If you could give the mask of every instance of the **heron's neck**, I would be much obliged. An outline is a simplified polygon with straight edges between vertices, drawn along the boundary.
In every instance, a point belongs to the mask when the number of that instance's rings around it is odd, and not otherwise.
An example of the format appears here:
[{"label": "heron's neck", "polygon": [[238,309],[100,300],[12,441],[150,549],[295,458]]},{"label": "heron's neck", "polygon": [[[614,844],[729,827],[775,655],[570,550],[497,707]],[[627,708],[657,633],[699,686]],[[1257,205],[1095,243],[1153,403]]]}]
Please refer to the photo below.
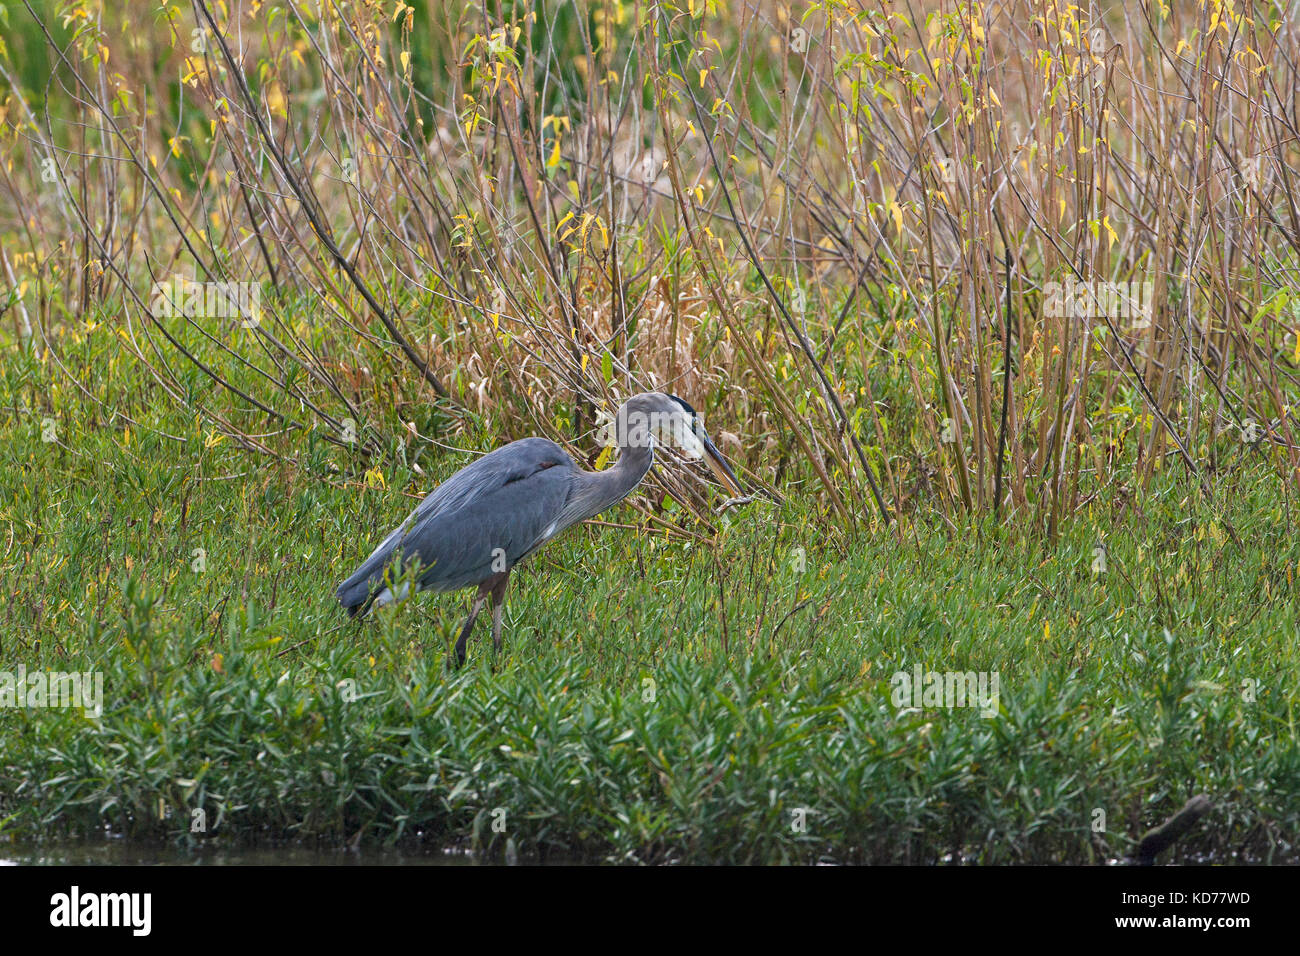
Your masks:
[{"label": "heron's neck", "polygon": [[584,473],[583,480],[585,487],[581,489],[581,520],[592,517],[620,501],[633,491],[644,478],[653,462],[653,447],[651,442],[639,442],[630,444],[620,443],[618,461],[605,471]]}]

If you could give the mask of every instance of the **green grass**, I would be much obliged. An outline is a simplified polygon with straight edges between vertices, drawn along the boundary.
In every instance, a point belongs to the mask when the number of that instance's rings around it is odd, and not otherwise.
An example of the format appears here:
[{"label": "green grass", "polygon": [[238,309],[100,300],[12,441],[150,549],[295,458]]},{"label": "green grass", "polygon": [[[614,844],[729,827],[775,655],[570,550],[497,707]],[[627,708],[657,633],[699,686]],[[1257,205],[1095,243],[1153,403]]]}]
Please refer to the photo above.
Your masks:
[{"label": "green grass", "polygon": [[[1216,810],[1169,855],[1175,860],[1296,860],[1300,810],[1295,572],[1300,548],[1272,472],[1251,465],[1216,476],[1213,502],[1171,472],[1145,494],[1107,493],[1047,551],[1037,534],[911,522],[902,534],[838,535],[791,483],[787,503],[734,510],[716,544],[687,544],[645,531],[590,526],[569,533],[516,577],[507,609],[505,654],[494,663],[482,622],[465,672],[446,669],[466,596],[421,596],[363,623],[348,622],[332,600],[332,588],[413,505],[400,488],[427,490],[469,458],[424,446],[422,479],[396,458],[378,463],[388,487],[365,487],[364,464],[303,434],[283,439],[303,465],[278,464],[204,439],[207,433],[111,362],[91,387],[101,407],[34,358],[9,350],[0,382],[5,440],[0,447],[0,669],[102,670],[105,708],[99,720],[66,709],[0,709],[0,829],[18,840],[80,838],[108,829],[138,840],[235,843],[299,840],[474,848],[486,856],[653,862],[1096,862],[1125,855],[1133,840],[1200,791],[1212,795]],[[918,665],[930,671],[997,671],[1001,712],[988,720],[971,708],[902,710],[892,704],[890,676]],[[1106,573],[1091,569],[1099,536],[1107,541]],[[488,449],[496,441],[482,433],[447,440]],[[42,417],[56,418],[59,442],[42,442]],[[193,810],[206,811],[207,833],[190,833]],[[137,418],[129,437],[108,408]],[[604,517],[631,523],[636,513],[620,508]]]}]

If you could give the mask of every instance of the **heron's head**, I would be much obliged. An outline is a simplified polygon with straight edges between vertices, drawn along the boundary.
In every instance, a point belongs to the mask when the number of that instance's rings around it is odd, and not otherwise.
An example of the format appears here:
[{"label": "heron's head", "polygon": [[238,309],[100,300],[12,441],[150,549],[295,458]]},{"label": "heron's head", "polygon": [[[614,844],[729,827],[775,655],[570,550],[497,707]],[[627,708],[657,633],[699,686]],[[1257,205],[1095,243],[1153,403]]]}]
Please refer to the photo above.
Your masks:
[{"label": "heron's head", "polygon": [[703,459],[720,483],[733,495],[743,495],[743,489],[734,472],[709,437],[696,410],[683,399],[663,392],[646,392],[632,397],[620,408],[619,425],[628,444],[648,441],[672,447],[687,457],[696,460]]}]

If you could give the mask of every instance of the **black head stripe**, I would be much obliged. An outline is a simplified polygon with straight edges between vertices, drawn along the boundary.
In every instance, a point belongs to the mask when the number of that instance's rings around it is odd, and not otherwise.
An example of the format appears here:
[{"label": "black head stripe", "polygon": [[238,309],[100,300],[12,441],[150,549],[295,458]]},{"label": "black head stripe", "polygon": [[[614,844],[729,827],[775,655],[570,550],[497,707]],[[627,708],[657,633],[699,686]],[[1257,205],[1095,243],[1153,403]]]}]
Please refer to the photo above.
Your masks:
[{"label": "black head stripe", "polygon": [[670,394],[667,396],[678,404],[694,419],[697,413],[695,409],[683,399],[674,395]]},{"label": "black head stripe", "polygon": [[687,414],[689,419],[690,427],[693,432],[698,432],[700,427],[697,412],[691,405],[681,398],[669,393],[668,397],[678,404]]}]

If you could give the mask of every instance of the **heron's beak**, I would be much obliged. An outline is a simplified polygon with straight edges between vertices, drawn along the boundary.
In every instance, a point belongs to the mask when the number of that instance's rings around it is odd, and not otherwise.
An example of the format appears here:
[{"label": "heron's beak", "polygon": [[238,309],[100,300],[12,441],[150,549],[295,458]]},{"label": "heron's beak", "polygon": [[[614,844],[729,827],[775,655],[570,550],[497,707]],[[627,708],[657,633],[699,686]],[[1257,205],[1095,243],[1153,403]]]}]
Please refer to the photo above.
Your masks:
[{"label": "heron's beak", "polygon": [[700,435],[705,453],[705,458],[710,469],[722,485],[734,496],[744,496],[744,491],[737,477],[718,449],[706,435]]}]

